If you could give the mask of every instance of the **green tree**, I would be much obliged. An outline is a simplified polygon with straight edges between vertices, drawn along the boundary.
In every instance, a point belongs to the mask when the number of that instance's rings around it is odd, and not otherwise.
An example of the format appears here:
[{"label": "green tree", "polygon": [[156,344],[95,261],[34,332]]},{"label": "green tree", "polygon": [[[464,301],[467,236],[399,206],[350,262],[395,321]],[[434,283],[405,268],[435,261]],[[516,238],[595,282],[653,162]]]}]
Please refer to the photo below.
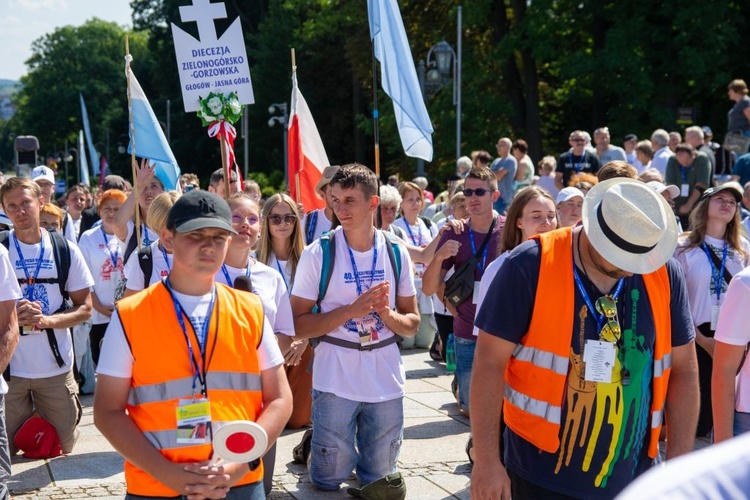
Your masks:
[{"label": "green tree", "polygon": [[[93,19],[78,27],[65,26],[33,42],[31,58],[26,62],[30,72],[21,79],[23,86],[17,96],[18,109],[11,121],[11,128],[18,135],[36,135],[40,142],[40,156],[51,156],[62,149],[66,139],[73,148],[82,123],[79,94],[83,94],[88,110],[93,137],[101,153],[105,153],[106,139],[109,132],[111,152],[115,150],[118,136],[127,132],[127,106],[124,67],[125,36],[129,34],[131,51],[145,55],[147,37],[145,33],[131,33],[114,23]],[[128,164],[125,159],[110,154],[109,162],[115,168],[123,168]]]}]

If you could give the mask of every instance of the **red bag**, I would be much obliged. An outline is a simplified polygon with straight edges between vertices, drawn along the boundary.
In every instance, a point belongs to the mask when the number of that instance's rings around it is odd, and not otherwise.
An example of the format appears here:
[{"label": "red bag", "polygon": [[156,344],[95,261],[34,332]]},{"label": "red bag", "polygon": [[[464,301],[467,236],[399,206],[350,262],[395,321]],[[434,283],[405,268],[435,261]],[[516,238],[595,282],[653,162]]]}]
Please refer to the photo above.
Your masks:
[{"label": "red bag", "polygon": [[24,452],[22,457],[29,458],[53,458],[63,454],[60,441],[55,429],[49,422],[40,417],[30,417],[19,429],[14,439],[15,446]]}]

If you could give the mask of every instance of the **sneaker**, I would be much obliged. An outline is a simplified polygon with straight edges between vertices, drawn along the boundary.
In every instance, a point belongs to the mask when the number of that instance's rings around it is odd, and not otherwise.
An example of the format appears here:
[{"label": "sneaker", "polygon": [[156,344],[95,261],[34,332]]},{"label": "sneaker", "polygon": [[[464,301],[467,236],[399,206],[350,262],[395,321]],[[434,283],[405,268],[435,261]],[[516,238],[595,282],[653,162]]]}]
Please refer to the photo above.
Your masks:
[{"label": "sneaker", "polygon": [[473,437],[471,434],[467,443],[465,450],[466,452],[471,465],[473,466],[474,462],[473,457]]},{"label": "sneaker", "polygon": [[311,447],[312,429],[309,429],[304,432],[301,443],[294,447],[293,452],[293,463],[304,464],[308,464],[308,458],[310,455]]}]

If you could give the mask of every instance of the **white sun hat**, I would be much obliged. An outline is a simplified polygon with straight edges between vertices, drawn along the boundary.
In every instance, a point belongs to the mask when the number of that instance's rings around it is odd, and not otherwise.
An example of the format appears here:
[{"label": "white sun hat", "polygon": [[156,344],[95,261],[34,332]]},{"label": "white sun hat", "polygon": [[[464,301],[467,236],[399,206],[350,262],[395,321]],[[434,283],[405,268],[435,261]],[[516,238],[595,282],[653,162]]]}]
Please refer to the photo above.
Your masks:
[{"label": "white sun hat", "polygon": [[640,274],[647,274],[657,270],[672,257],[677,243],[677,230],[675,217],[666,199],[644,183],[629,178],[614,178],[599,183],[592,188],[584,199],[582,219],[586,235],[597,252],[611,264],[625,271]]}]

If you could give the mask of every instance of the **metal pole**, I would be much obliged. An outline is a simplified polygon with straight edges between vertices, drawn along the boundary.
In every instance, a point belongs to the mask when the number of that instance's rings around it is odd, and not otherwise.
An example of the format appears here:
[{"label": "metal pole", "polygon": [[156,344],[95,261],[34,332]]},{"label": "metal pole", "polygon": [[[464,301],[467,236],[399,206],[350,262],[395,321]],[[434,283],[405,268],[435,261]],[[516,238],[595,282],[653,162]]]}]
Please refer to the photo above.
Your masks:
[{"label": "metal pole", "polygon": [[244,170],[244,178],[247,179],[249,171],[249,144],[248,121],[248,108],[246,105],[243,111],[242,121],[243,137],[243,148]]},{"label": "metal pole", "polygon": [[[425,100],[425,77],[426,71],[424,59],[420,59],[417,69],[419,83],[423,101]],[[417,176],[425,176],[424,165],[424,160],[418,157],[417,162]]]},{"label": "metal pole", "polygon": [[457,60],[454,75],[455,76],[456,100],[456,159],[460,158],[461,154],[461,116],[462,112],[461,103],[461,85],[462,63],[462,6],[458,6],[457,19]]},{"label": "metal pole", "polygon": [[171,141],[171,115],[170,111],[171,105],[171,100],[167,98],[166,103],[166,134],[167,142],[170,143]]}]

